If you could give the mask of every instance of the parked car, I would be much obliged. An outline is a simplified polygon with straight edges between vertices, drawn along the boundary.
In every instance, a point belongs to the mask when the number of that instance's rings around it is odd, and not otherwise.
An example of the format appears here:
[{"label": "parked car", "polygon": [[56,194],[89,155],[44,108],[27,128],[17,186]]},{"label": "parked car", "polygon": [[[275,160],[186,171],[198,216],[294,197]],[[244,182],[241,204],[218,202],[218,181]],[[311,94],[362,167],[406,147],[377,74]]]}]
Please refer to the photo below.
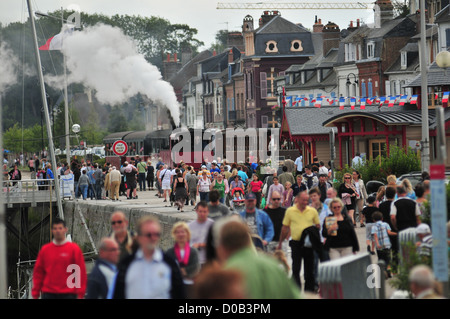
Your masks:
[{"label": "parked car", "polygon": [[366,191],[369,197],[370,196],[376,196],[377,192],[380,187],[385,185],[385,184],[379,181],[373,180],[375,181],[368,181],[366,184]]},{"label": "parked car", "polygon": [[[411,183],[413,188],[419,183],[420,183],[422,177],[421,176],[422,172],[418,171],[414,171],[416,172],[411,172],[407,174],[401,175],[401,176],[397,178],[397,184],[400,184],[404,179],[408,179]],[[450,181],[450,171],[446,171],[445,174],[446,178],[445,182],[447,185]]]}]

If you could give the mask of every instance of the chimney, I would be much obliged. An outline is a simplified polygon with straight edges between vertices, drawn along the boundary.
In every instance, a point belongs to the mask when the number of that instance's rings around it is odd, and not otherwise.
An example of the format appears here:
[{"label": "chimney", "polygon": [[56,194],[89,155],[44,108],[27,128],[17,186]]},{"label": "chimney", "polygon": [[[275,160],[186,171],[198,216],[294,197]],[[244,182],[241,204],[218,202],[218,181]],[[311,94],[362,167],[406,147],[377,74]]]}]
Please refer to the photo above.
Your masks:
[{"label": "chimney", "polygon": [[357,26],[355,27],[359,28],[360,26],[360,19],[357,19]]},{"label": "chimney", "polygon": [[217,54],[216,50],[214,48],[213,55],[214,56],[218,55]]},{"label": "chimney", "polygon": [[233,62],[234,60],[234,58],[233,49],[230,49],[228,53],[228,62],[229,64]]},{"label": "chimney", "polygon": [[322,23],[321,24],[321,19],[318,19],[317,21],[317,17],[316,15],[316,20],[314,25],[313,26],[313,32],[316,33],[322,32],[322,31],[324,27]]},{"label": "chimney", "polygon": [[275,17],[279,15],[279,11],[264,11],[263,14],[259,20],[259,27],[261,27],[266,24]]},{"label": "chimney", "polygon": [[334,23],[329,21],[327,25],[325,25],[322,32],[323,34],[323,54],[324,56],[328,53],[330,49],[337,48],[339,48],[340,38],[340,31],[339,26]]},{"label": "chimney", "polygon": [[178,61],[177,57],[177,53],[174,53],[174,62],[177,62]]},{"label": "chimney", "polygon": [[170,53],[168,53],[167,56],[167,62],[170,62]]},{"label": "chimney", "polygon": [[375,2],[374,13],[375,28],[380,28],[383,23],[393,20],[394,16],[394,8],[392,2],[389,0],[378,0]]}]

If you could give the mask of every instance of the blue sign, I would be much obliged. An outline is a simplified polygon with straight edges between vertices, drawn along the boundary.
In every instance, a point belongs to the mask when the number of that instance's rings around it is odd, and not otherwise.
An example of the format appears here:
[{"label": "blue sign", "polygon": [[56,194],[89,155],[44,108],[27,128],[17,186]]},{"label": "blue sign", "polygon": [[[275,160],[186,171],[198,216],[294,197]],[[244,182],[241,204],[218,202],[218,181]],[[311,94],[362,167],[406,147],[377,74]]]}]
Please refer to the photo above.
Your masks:
[{"label": "blue sign", "polygon": [[433,246],[432,261],[434,274],[437,280],[441,282],[448,282],[448,259],[447,236],[447,229],[446,225],[447,221],[446,186],[444,179],[431,179],[430,182],[431,204],[431,225],[433,241]]}]

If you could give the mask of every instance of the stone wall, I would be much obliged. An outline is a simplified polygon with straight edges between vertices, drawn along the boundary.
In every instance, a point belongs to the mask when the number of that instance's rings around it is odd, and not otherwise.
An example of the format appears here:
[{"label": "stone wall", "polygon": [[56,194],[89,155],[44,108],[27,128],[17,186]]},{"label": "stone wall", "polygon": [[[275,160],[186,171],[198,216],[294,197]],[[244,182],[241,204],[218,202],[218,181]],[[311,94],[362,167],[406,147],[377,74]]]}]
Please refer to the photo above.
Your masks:
[{"label": "stone wall", "polygon": [[[73,241],[77,243],[82,249],[84,253],[92,252],[93,248],[90,242],[89,237],[80,215],[76,207],[78,204],[83,215],[97,249],[100,242],[103,237],[110,236],[111,232],[110,217],[115,210],[113,206],[109,205],[105,206],[95,205],[84,203],[78,203],[71,201],[63,201],[64,209],[64,218],[67,224],[68,229]],[[138,220],[145,215],[151,215],[157,217],[161,223],[162,233],[160,247],[165,250],[173,246],[173,242],[171,235],[172,226],[177,222],[182,221],[188,222],[192,220],[184,215],[171,216],[171,214],[157,212],[146,205],[134,205],[119,208],[124,212],[128,219],[130,229],[134,231]]]}]

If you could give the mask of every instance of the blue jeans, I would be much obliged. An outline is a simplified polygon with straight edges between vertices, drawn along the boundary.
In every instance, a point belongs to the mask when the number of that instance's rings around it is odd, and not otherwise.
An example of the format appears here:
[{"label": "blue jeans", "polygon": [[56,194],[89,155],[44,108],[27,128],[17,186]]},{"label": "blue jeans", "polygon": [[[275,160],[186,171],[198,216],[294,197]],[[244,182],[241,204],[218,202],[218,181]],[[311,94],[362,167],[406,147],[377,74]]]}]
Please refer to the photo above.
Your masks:
[{"label": "blue jeans", "polygon": [[101,185],[96,183],[94,186],[95,192],[95,196],[97,200],[98,198],[98,200],[102,198],[102,187]]},{"label": "blue jeans", "polygon": [[95,192],[94,190],[95,184],[89,184],[88,187],[88,194],[87,196],[91,198],[91,201],[95,196]]},{"label": "blue jeans", "polygon": [[146,182],[145,173],[139,173],[138,176],[139,188],[140,186],[140,191],[144,190],[145,192],[146,188]]},{"label": "blue jeans", "polygon": [[84,200],[85,199],[87,198],[88,185],[84,184],[86,185],[79,185],[80,192],[82,195]]},{"label": "blue jeans", "polygon": [[200,201],[204,201],[208,202],[209,200],[209,192],[199,192],[200,196]]}]

